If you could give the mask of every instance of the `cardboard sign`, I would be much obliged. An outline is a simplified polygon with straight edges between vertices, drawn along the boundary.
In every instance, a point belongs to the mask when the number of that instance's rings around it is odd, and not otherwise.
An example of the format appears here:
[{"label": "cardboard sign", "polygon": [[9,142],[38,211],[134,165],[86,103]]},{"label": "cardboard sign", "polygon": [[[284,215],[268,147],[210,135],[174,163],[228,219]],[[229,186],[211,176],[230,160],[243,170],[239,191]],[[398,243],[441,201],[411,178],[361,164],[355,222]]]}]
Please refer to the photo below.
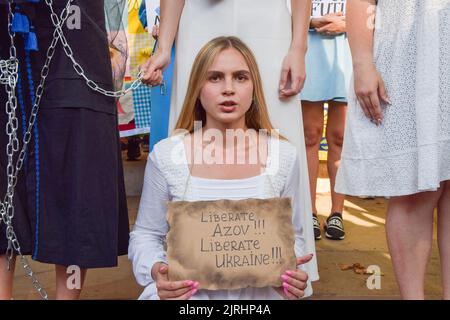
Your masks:
[{"label": "cardboard sign", "polygon": [[281,286],[281,276],[287,269],[292,270],[296,268],[296,259],[294,249],[295,240],[292,224],[292,210],[290,198],[274,198],[272,199],[262,199],[203,201],[192,202],[180,201],[168,203],[168,221],[170,228],[167,237],[167,251],[169,267],[169,277],[170,281],[185,280],[199,281],[202,289],[216,290],[221,289],[235,289],[249,287]]},{"label": "cardboard sign", "polygon": [[311,16],[314,17],[321,17],[332,13],[343,12],[345,15],[346,4],[346,0],[313,0],[312,3],[312,11]]}]

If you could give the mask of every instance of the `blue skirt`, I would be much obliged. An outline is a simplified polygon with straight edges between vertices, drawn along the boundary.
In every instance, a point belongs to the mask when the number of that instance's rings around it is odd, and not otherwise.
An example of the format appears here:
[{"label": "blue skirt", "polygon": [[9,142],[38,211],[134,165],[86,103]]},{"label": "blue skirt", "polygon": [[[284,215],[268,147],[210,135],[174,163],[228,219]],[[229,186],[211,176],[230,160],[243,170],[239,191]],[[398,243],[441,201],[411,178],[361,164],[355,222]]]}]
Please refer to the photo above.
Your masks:
[{"label": "blue skirt", "polygon": [[325,36],[315,31],[310,31],[308,39],[308,51],[306,57],[306,80],[304,88],[301,93],[301,99],[308,101],[327,101],[331,100],[341,102],[347,102],[347,95],[352,75],[352,65],[351,54],[346,34],[335,36]]}]

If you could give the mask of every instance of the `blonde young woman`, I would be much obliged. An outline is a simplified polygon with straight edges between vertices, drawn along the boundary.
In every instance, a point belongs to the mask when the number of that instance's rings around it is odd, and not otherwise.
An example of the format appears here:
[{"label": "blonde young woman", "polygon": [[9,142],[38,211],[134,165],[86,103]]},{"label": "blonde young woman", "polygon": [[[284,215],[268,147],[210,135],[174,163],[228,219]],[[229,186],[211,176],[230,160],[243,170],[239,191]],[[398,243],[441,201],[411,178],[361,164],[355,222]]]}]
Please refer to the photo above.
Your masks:
[{"label": "blonde young woman", "polygon": [[[303,86],[305,78],[305,57],[311,8],[311,2],[302,0],[161,0],[161,21],[159,35],[159,46],[157,52],[143,67],[145,71],[144,81],[153,85],[161,83],[162,71],[169,63],[171,49],[176,37],[176,52],[171,100],[169,134],[173,129],[180,114],[187,91],[189,75],[195,56],[206,42],[220,36],[237,36],[247,44],[255,55],[259,66],[270,119],[276,129],[292,143],[296,146],[299,154],[300,180],[299,197],[303,199],[300,210],[307,224],[312,227],[305,229],[307,239],[313,239],[313,234],[310,196],[308,170],[305,147],[302,116],[298,95]],[[313,250],[314,245],[313,240],[310,244],[309,250]],[[292,15],[288,6],[290,2]]]},{"label": "blonde young woman", "polygon": [[[141,202],[135,227],[131,234],[129,255],[138,284],[146,287],[140,299],[296,299],[313,294],[310,281],[318,280],[313,250],[309,250],[308,241],[305,237],[308,226],[300,211],[302,200],[299,196],[299,159],[296,148],[274,131],[269,119],[260,76],[254,56],[245,44],[235,37],[220,37],[209,42],[200,51],[194,63],[185,100],[176,128],[185,132],[158,142],[148,159]],[[173,282],[169,281],[166,253],[163,246],[168,228],[166,217],[166,202],[183,200],[192,201],[228,199],[267,198],[290,196],[293,208],[293,223],[295,234],[295,251],[299,268],[278,276],[283,282],[283,287],[247,288],[235,290],[204,291],[195,279]],[[235,158],[231,163],[215,163],[211,164],[193,161],[198,154],[205,154],[205,149],[213,146],[217,153],[225,155],[230,144],[205,137],[209,131],[216,130],[226,136],[226,130],[246,132],[265,129],[267,134],[252,136],[248,142],[238,142],[232,146],[234,154],[243,156],[244,164],[237,163]],[[278,170],[272,173],[265,170],[268,158],[279,162]],[[246,160],[253,151],[260,155],[256,164]],[[201,134],[194,126],[194,121],[202,121]]]},{"label": "blonde young woman", "polygon": [[[341,165],[338,171],[336,191],[344,194],[386,196],[390,197],[387,213],[386,229],[389,248],[401,296],[405,299],[423,299],[426,267],[431,251],[433,236],[433,215],[436,207],[438,218],[438,240],[441,263],[444,299],[450,299],[450,108],[448,101],[450,97],[450,0],[406,0],[402,1],[382,0],[356,0],[348,2],[347,13],[348,32],[354,67],[354,89],[350,92],[348,113]],[[376,8],[375,32],[371,25]]]}]

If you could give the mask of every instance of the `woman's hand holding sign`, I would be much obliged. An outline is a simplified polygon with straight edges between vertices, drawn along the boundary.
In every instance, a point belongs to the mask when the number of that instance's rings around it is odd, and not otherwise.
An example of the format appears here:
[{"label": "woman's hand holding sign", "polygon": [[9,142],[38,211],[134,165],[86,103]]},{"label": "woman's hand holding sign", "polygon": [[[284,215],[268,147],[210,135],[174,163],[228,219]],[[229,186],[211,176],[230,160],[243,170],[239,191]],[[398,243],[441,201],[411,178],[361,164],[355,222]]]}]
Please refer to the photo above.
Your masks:
[{"label": "woman's hand holding sign", "polygon": [[152,276],[156,283],[156,286],[159,298],[162,300],[188,300],[197,292],[199,287],[199,283],[191,280],[177,281],[169,281],[168,276],[168,265],[161,263],[155,263],[152,269]]},{"label": "woman's hand holding sign", "polygon": [[[295,300],[304,297],[304,292],[307,287],[307,283],[308,277],[307,273],[301,270],[297,269],[295,270],[287,270],[281,277],[283,282],[282,287],[276,289],[283,292],[282,296],[286,298],[291,300]],[[304,264],[308,262],[313,258],[313,253],[305,256],[297,258],[297,266]]]},{"label": "woman's hand holding sign", "polygon": [[[177,281],[169,281],[168,276],[168,265],[164,263],[156,263],[153,267],[151,272],[153,279],[155,279],[158,295],[161,300],[188,300],[198,291],[199,283],[191,280]],[[283,282],[281,287],[275,289],[284,297],[291,300],[296,300],[302,298],[307,287],[308,276],[307,273],[299,269],[294,270],[287,270],[281,277]],[[297,258],[297,266],[308,262],[313,258],[313,253],[305,256]]]}]

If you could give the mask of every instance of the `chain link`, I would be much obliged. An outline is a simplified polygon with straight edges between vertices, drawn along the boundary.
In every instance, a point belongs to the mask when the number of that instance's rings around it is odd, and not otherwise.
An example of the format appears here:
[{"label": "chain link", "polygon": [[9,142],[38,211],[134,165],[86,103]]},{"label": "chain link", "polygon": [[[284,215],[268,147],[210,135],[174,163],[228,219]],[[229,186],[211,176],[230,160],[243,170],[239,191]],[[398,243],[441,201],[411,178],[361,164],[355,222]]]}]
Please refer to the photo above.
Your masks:
[{"label": "chain link", "polygon": [[[15,167],[13,164],[14,155],[19,149],[19,142],[17,138],[17,133],[18,121],[16,116],[17,100],[15,93],[16,86],[18,79],[18,60],[16,55],[17,51],[14,42],[15,35],[11,30],[12,22],[14,15],[12,10],[13,0],[9,0],[8,31],[11,43],[10,52],[10,57],[8,61],[0,61],[0,69],[1,73],[0,78],[1,84],[5,85],[8,98],[6,105],[6,110],[8,117],[8,122],[6,126],[6,130],[9,140],[6,148],[8,161],[7,168],[7,175],[8,185],[6,194],[4,200],[0,205],[1,222],[5,223],[6,227],[6,235],[8,242],[6,253],[9,271],[14,254],[15,250],[18,254],[22,265],[26,274],[32,281],[33,286],[37,291],[41,298],[47,300],[48,296],[45,290],[37,278],[30,265],[26,257],[22,254],[20,245],[12,225],[12,220],[14,216],[14,206],[13,204],[14,192],[17,181],[17,176],[23,165],[27,147],[31,139],[31,132],[35,123],[49,67],[54,54],[58,39],[56,29],[53,34],[53,41],[48,49],[45,63],[41,71],[41,79],[36,91],[36,97],[28,124],[27,131],[24,133],[22,149],[21,148]],[[61,25],[67,20],[70,7],[72,0],[68,0],[68,2],[61,14]]]},{"label": "chain link", "polygon": [[51,12],[51,20],[57,32],[62,44],[66,55],[71,61],[74,69],[77,74],[85,80],[86,84],[89,88],[106,96],[118,98],[125,95],[135,89],[139,87],[142,83],[142,69],[138,74],[137,78],[128,88],[117,91],[113,91],[107,90],[101,87],[96,83],[87,77],[83,68],[76,60],[73,55],[73,51],[66,38],[62,29],[62,26],[58,17],[53,8],[53,0],[45,0],[45,1]]},{"label": "chain link", "polygon": [[[5,222],[8,245],[6,252],[9,271],[15,250],[17,252],[26,275],[32,280],[32,284],[42,299],[48,300],[48,295],[33,271],[26,257],[22,254],[20,245],[12,225],[14,214],[13,198],[18,174],[22,168],[26,154],[27,148],[32,136],[31,132],[35,123],[50,66],[57,44],[61,41],[65,54],[71,61],[75,72],[85,80],[87,86],[100,94],[116,98],[123,96],[142,85],[142,70],[138,72],[138,77],[128,88],[117,91],[106,90],[87,77],[84,70],[74,57],[73,51],[64,34],[62,27],[68,17],[72,0],[68,0],[59,18],[53,8],[53,0],[45,0],[50,10],[52,23],[55,28],[52,41],[46,53],[46,60],[40,74],[41,78],[36,90],[34,103],[32,107],[27,129],[22,138],[22,148],[20,149],[19,141],[17,137],[18,121],[16,114],[17,105],[16,88],[18,77],[19,62],[17,58],[17,50],[15,46],[15,35],[12,31],[12,22],[14,17],[13,8],[14,0],[9,0],[8,31],[10,39],[10,56],[8,60],[0,60],[0,84],[4,85],[7,93],[6,112],[8,116],[8,121],[6,125],[6,132],[8,136],[8,142],[6,149],[8,163],[6,168],[8,185],[6,195],[0,205],[0,224]],[[164,81],[161,85],[161,94],[165,94],[166,89]],[[14,166],[14,155],[20,150],[18,158]]]}]

